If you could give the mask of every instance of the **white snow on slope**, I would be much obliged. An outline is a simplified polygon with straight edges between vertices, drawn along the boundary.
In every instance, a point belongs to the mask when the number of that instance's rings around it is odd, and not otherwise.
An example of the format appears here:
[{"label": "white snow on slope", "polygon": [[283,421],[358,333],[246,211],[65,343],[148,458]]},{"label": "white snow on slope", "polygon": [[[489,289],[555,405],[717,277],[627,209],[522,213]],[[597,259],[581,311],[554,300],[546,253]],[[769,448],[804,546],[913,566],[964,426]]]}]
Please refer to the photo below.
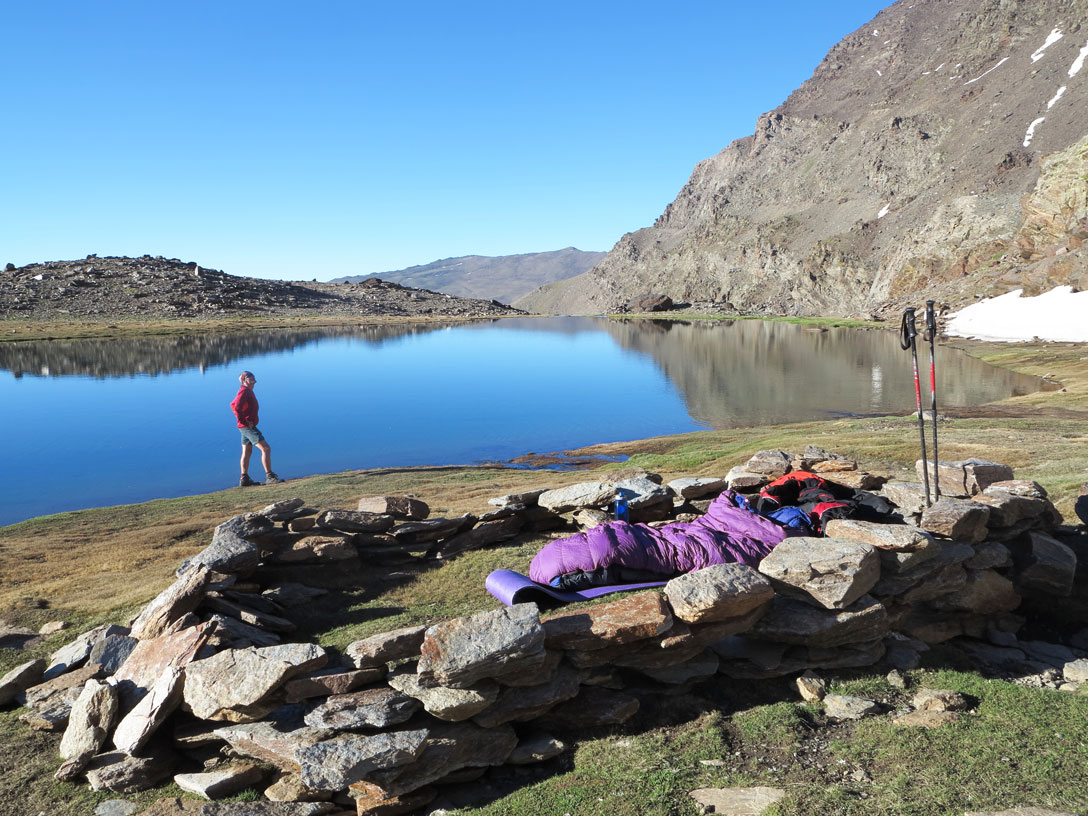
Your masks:
[{"label": "white snow on slope", "polygon": [[1047,37],[1043,45],[1041,46],[1030,56],[1033,63],[1041,59],[1044,54],[1043,53],[1049,46],[1063,37],[1063,36],[1059,28],[1054,28]]},{"label": "white snow on slope", "polygon": [[1048,110],[1059,100],[1066,90],[1068,88],[1065,86],[1061,86],[1056,93],[1052,99],[1048,101],[1047,106]]},{"label": "white snow on slope", "polygon": [[989,69],[985,72],[974,79],[968,81],[963,85],[968,85],[978,81],[984,77],[991,72],[995,70],[999,67],[1010,58],[1004,57],[995,65]]},{"label": "white snow on slope", "polygon": [[999,297],[981,301],[949,316],[944,328],[945,333],[950,336],[971,337],[982,340],[1005,342],[1029,341],[1037,337],[1043,340],[1067,342],[1088,342],[1088,291],[1073,293],[1071,286],[1061,286],[1036,297],[1023,298],[1021,290],[1015,290]]},{"label": "white snow on slope", "polygon": [[878,213],[877,217],[878,219],[882,218],[889,212],[890,208],[890,204],[886,204]]},{"label": "white snow on slope", "polygon": [[1023,147],[1028,147],[1033,139],[1035,128],[1045,120],[1045,117],[1039,117],[1030,124],[1025,135],[1025,138],[1023,142]]},{"label": "white snow on slope", "polygon": [[1080,71],[1084,64],[1086,57],[1088,57],[1088,43],[1080,51],[1078,56],[1074,61],[1068,72],[1068,76],[1072,78]]}]

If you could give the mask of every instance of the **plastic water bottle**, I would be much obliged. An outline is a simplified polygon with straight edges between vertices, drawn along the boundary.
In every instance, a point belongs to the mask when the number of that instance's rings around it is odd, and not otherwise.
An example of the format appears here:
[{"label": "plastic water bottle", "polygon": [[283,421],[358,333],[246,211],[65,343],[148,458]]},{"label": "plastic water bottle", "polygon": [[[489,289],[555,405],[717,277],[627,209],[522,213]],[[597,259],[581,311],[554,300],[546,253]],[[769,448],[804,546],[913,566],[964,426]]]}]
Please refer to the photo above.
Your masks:
[{"label": "plastic water bottle", "polygon": [[615,500],[614,507],[614,518],[618,521],[629,521],[629,513],[627,500],[623,495],[618,495]]}]

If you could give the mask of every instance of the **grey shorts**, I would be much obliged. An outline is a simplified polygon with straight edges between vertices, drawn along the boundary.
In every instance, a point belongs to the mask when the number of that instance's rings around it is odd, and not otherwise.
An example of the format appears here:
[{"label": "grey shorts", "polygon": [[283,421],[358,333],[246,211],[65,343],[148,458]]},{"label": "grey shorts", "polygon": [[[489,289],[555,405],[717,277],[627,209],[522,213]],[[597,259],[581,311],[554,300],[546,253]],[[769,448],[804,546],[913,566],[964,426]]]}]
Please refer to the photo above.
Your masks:
[{"label": "grey shorts", "polygon": [[241,441],[243,446],[248,445],[253,445],[258,444],[264,441],[263,434],[255,427],[253,428],[240,428]]}]

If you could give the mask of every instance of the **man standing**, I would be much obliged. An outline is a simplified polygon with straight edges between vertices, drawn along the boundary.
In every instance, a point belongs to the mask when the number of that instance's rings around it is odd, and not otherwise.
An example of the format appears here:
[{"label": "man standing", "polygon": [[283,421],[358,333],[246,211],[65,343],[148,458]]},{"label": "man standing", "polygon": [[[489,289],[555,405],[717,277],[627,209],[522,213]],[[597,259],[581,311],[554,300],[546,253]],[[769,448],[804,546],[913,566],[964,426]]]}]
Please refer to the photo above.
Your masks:
[{"label": "man standing", "polygon": [[244,371],[238,376],[241,386],[230,406],[236,417],[241,437],[242,451],[240,464],[241,468],[240,487],[249,486],[255,484],[248,475],[249,462],[254,444],[260,451],[262,464],[266,473],[265,484],[278,483],[282,481],[271,469],[270,446],[258,429],[258,402],[253,392],[253,388],[256,382],[255,376],[250,371]]}]

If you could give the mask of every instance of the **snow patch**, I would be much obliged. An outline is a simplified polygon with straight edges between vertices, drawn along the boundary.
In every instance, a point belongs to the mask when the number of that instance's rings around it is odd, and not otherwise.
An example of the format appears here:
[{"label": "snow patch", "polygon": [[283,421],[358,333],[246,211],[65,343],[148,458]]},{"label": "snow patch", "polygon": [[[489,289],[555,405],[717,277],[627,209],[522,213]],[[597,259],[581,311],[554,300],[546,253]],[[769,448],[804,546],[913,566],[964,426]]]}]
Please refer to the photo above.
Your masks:
[{"label": "snow patch", "polygon": [[1031,59],[1033,63],[1041,59],[1044,54],[1043,53],[1049,46],[1061,39],[1063,36],[1059,28],[1054,28],[1047,37],[1043,45],[1038,48],[1031,56]]},{"label": "snow patch", "polygon": [[882,76],[882,72],[879,70],[876,71],[876,72],[878,76]]},{"label": "snow patch", "polygon": [[886,204],[878,213],[877,217],[878,219],[882,218],[889,212],[890,208],[890,204]]},{"label": "snow patch", "polygon": [[978,81],[991,72],[995,70],[999,67],[1010,58],[1004,57],[995,65],[985,72],[974,79],[968,81],[963,85],[968,85]]},{"label": "snow patch", "polygon": [[1036,297],[1024,298],[1020,289],[998,297],[981,301],[949,316],[944,332],[951,336],[972,337],[982,340],[1005,342],[1028,341],[1036,337],[1045,340],[1064,342],[1088,342],[1088,321],[1084,320],[1088,304],[1088,291],[1074,293],[1071,286],[1061,286]]},{"label": "snow patch", "polygon": [[1029,126],[1026,132],[1024,141],[1023,142],[1023,147],[1028,147],[1033,139],[1035,128],[1045,120],[1045,117],[1040,117],[1033,121]]},{"label": "snow patch", "polygon": [[1066,90],[1066,86],[1061,86],[1056,93],[1052,99],[1048,101],[1047,106],[1048,110],[1059,100]]},{"label": "snow patch", "polygon": [[1084,47],[1080,49],[1078,56],[1074,61],[1068,72],[1068,76],[1072,78],[1080,71],[1084,64],[1086,57],[1088,57],[1088,42]]}]

